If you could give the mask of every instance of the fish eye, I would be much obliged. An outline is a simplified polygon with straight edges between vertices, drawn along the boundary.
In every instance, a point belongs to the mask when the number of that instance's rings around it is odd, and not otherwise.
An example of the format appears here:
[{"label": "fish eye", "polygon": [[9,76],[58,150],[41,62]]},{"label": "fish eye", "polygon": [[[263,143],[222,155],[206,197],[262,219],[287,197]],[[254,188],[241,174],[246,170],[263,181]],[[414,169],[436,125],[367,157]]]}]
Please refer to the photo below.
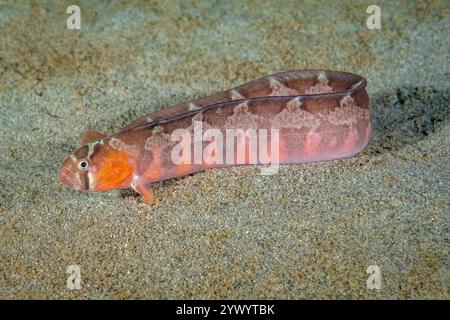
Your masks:
[{"label": "fish eye", "polygon": [[81,160],[78,164],[78,168],[83,171],[87,169],[89,165],[89,161],[85,159],[83,160]]}]

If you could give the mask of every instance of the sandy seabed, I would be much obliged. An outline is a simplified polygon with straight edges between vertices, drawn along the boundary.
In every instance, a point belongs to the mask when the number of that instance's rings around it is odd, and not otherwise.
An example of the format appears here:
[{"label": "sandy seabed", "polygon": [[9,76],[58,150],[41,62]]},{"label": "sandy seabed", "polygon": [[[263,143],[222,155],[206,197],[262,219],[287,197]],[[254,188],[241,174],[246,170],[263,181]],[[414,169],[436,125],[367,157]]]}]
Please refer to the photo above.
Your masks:
[{"label": "sandy seabed", "polygon": [[[449,264],[448,215],[449,195],[449,29],[450,3],[444,1],[378,1],[382,15],[380,31],[366,28],[367,4],[363,1],[150,1],[101,2],[81,1],[82,30],[66,29],[66,9],[70,2],[1,1],[0,12],[0,298],[288,298],[449,299]],[[156,184],[154,206],[144,205],[135,193],[120,191],[87,194],[69,190],[58,182],[57,173],[62,159],[78,147],[80,135],[89,128],[112,134],[139,116],[175,103],[214,93],[259,77],[284,70],[315,68],[348,71],[366,76],[373,107],[374,135],[367,149],[354,158],[320,164],[282,166],[278,175],[261,176],[258,166],[213,170]],[[75,264],[81,269],[81,290],[68,290],[66,268]],[[377,264],[381,272],[381,290],[367,289],[368,266]]]}]

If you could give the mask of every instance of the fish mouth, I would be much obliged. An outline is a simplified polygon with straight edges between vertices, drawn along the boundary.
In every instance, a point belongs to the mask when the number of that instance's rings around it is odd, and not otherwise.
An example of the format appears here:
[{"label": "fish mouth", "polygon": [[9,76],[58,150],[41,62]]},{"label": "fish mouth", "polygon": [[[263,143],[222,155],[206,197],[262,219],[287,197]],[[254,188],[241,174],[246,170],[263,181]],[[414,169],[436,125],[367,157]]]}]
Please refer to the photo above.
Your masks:
[{"label": "fish mouth", "polygon": [[59,177],[59,181],[64,185],[71,188],[74,188],[73,180],[71,176],[66,169],[62,168],[60,170]]},{"label": "fish mouth", "polygon": [[80,177],[76,178],[74,174],[68,170],[64,168],[60,169],[59,177],[59,181],[64,185],[69,188],[81,191],[85,190],[84,186],[82,185]]}]

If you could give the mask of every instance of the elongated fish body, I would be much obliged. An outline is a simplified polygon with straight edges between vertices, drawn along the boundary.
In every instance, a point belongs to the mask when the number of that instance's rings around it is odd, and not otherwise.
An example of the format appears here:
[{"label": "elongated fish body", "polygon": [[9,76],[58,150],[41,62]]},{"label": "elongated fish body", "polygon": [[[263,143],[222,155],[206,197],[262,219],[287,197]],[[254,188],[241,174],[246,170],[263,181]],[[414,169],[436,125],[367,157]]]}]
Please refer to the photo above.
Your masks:
[{"label": "elongated fish body", "polygon": [[360,152],[369,142],[371,134],[371,115],[369,98],[365,90],[366,80],[356,74],[328,71],[289,71],[262,78],[214,95],[173,106],[140,118],[117,133],[89,142],[64,160],[60,173],[62,183],[77,190],[98,191],[132,187],[143,196],[146,203],[152,203],[151,184],[160,181],[212,168],[248,164],[280,164],[319,162],[350,157]]}]

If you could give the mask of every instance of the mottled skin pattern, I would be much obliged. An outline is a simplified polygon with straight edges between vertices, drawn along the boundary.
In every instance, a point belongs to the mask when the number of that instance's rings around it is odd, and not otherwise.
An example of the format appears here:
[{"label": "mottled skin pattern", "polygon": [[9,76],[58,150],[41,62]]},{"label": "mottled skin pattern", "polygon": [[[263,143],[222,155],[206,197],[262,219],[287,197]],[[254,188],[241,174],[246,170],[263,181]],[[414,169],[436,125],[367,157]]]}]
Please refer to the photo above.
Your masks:
[{"label": "mottled skin pattern", "polygon": [[[171,158],[171,152],[178,141],[171,141],[171,134],[177,129],[186,129],[188,133],[192,133],[192,150],[194,146],[193,128],[195,123],[202,123],[203,132],[210,128],[219,129],[225,138],[227,129],[267,129],[269,142],[272,129],[279,129],[279,163],[301,163],[326,161],[350,157],[360,152],[368,143],[371,133],[370,101],[365,89],[366,82],[364,78],[350,73],[327,71],[289,71],[262,78],[214,95],[173,106],[140,118],[117,133],[86,144],[64,160],[60,173],[60,179],[62,183],[76,190],[89,191],[99,191],[132,187],[143,196],[145,202],[151,204],[153,198],[150,186],[152,183],[189,174],[207,169],[232,165],[261,163],[260,159],[250,159],[248,140],[238,139],[234,151],[236,158],[226,164],[211,163],[211,159],[199,163],[175,164]],[[210,144],[212,140],[202,142],[203,148]],[[244,149],[237,148],[238,143],[244,143]]]}]

